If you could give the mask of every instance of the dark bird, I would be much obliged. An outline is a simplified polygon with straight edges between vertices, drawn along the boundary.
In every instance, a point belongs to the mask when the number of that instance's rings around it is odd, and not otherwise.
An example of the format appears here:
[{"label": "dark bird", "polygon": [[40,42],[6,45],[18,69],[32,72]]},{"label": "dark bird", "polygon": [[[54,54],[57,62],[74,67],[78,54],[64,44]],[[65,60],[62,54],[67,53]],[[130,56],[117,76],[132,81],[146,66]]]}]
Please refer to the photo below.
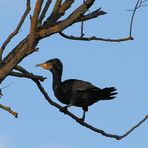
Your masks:
[{"label": "dark bird", "polygon": [[113,87],[107,87],[102,89],[95,86],[88,82],[82,80],[72,79],[62,81],[62,75],[63,67],[62,63],[59,59],[55,58],[47,61],[44,63],[36,65],[37,66],[39,66],[47,70],[50,70],[53,76],[53,90],[56,97],[59,101],[65,104],[66,104],[65,109],[66,109],[71,106],[73,106],[82,107],[83,111],[83,115],[81,119],[84,121],[85,117],[85,112],[88,111],[88,106],[89,106],[101,100],[109,100],[114,99],[116,94],[117,94],[116,89]]}]

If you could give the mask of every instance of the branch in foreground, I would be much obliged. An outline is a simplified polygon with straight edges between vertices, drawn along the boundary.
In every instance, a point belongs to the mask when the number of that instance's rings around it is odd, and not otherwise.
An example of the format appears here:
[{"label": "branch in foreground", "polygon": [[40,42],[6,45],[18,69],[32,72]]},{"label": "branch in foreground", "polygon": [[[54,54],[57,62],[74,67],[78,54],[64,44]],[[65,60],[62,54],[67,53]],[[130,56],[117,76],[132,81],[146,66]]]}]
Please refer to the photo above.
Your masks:
[{"label": "branch in foreground", "polygon": [[[101,134],[104,136],[112,138],[115,138],[116,140],[120,140],[127,136],[138,127],[144,122],[148,119],[148,115],[147,115],[140,121],[125,133],[126,134],[121,135],[117,135],[108,133],[100,129],[98,129],[95,127],[94,127],[91,125],[83,121],[79,118],[77,117],[73,114],[67,110],[66,111],[63,107],[56,103],[52,101],[50,97],[49,97],[47,93],[44,89],[41,84],[37,79],[29,77],[31,78],[28,78],[35,82],[41,92],[47,101],[53,106],[57,108],[62,112],[65,114],[66,114],[72,118],[77,122],[80,124],[93,131]],[[31,74],[28,71],[23,68],[19,66],[16,69],[20,71],[24,74]]]},{"label": "branch in foreground", "polygon": [[148,115],[147,115],[140,121],[125,133],[126,134],[121,135],[117,135],[108,133],[91,125],[83,121],[79,118],[77,117],[73,114],[67,110],[66,110],[58,104],[52,101],[50,97],[49,97],[47,93],[44,89],[41,84],[38,80],[33,80],[36,84],[43,95],[48,102],[53,106],[57,108],[61,111],[65,113],[63,114],[66,114],[72,118],[77,122],[83,126],[84,126],[89,129],[97,133],[102,134],[102,135],[107,137],[114,138],[117,140],[120,140],[127,136],[138,127],[144,122],[148,119]]},{"label": "branch in foreground", "polygon": [[8,107],[7,107],[1,104],[0,103],[0,108],[8,112],[12,115],[17,118],[18,117],[18,113],[17,113],[10,109],[12,108]]},{"label": "branch in foreground", "polygon": [[20,22],[19,23],[14,31],[14,32],[11,33],[8,37],[3,44],[1,48],[1,55],[0,56],[2,56],[2,54],[5,49],[7,45],[11,40],[19,31],[25,20],[25,19],[27,16],[31,8],[30,5],[30,0],[27,0],[26,7],[26,9],[22,17],[21,18]]},{"label": "branch in foreground", "polygon": [[66,33],[60,32],[58,33],[63,37],[67,39],[74,40],[89,41],[94,41],[92,40],[99,41],[114,42],[119,42],[133,40],[134,38],[130,36],[125,38],[114,39],[100,38],[94,36],[90,37],[78,37],[70,35],[71,36],[64,34]]}]

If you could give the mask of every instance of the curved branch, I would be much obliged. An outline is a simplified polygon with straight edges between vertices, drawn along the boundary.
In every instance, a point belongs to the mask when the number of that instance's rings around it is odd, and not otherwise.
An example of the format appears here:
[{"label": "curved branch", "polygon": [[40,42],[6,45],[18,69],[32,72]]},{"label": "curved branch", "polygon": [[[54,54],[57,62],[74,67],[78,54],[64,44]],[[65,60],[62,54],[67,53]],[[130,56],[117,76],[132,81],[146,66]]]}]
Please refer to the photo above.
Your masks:
[{"label": "curved branch", "polygon": [[[130,24],[129,30],[129,34],[128,37],[116,39],[113,39],[101,38],[93,36],[94,37],[83,37],[81,36],[79,37],[71,35],[67,35],[61,32],[58,33],[63,37],[67,39],[74,40],[89,41],[95,40],[99,41],[114,42],[119,42],[133,40],[134,38],[132,36],[133,22],[135,15],[137,8],[138,10],[139,4],[140,2],[141,4],[141,0],[138,0],[134,8],[131,19]],[[88,20],[96,17],[99,16],[99,11],[100,11],[99,9],[95,11],[90,14],[89,14],[85,16],[80,17],[78,20],[78,22],[82,21],[86,21]],[[102,15],[106,13],[103,10]]]},{"label": "curved branch", "polygon": [[41,84],[38,80],[33,80],[36,84],[38,87],[40,91],[48,102],[49,103],[53,106],[57,108],[61,111],[65,113],[63,114],[66,114],[72,118],[77,122],[83,126],[95,132],[103,135],[104,136],[111,138],[115,138],[116,140],[120,140],[127,136],[138,127],[144,122],[148,119],[148,115],[147,115],[139,122],[126,132],[125,134],[121,135],[111,134],[104,131],[95,127],[94,127],[91,125],[83,121],[79,118],[77,117],[73,114],[67,110],[66,110],[58,104],[52,101],[50,97],[49,97],[47,93],[44,89]]},{"label": "curved branch", "polygon": [[94,36],[90,37],[80,37],[72,36],[71,34],[71,36],[64,34],[66,33],[60,32],[58,33],[63,37],[67,39],[74,40],[89,41],[93,41],[94,40],[99,41],[114,42],[120,42],[124,41],[133,40],[134,38],[130,36],[125,38],[114,39],[100,38]]},{"label": "curved branch", "polygon": [[139,5],[139,2],[141,6],[141,0],[138,0],[133,11],[130,24],[129,36],[132,36],[132,31],[134,18],[136,11],[140,6],[137,5]]},{"label": "curved branch", "polygon": [[[48,102],[48,103],[57,108],[62,112],[65,114],[66,114],[72,118],[77,122],[83,126],[97,133],[102,134],[102,135],[107,137],[117,139],[115,140],[120,140],[127,136],[138,127],[144,122],[148,119],[148,115],[147,115],[140,121],[136,124],[130,129],[122,135],[111,134],[104,131],[95,127],[94,127],[91,125],[83,121],[79,118],[67,110],[66,110],[61,106],[53,101],[51,99],[48,95],[47,93],[42,86],[38,79],[39,78],[34,77],[30,76],[32,77],[27,77],[30,79],[35,82],[40,91]],[[16,69],[20,71],[21,73],[22,71],[22,74],[27,75],[23,77],[26,77],[28,75],[32,74],[28,72],[28,71],[23,68],[19,66],[17,66]],[[6,107],[5,110],[9,111],[8,112],[14,113],[16,112],[12,112],[10,108]]]},{"label": "curved branch", "polygon": [[21,18],[21,19],[15,30],[12,32],[4,42],[2,45],[1,50],[0,48],[1,52],[0,50],[0,56],[2,56],[3,52],[5,49],[7,45],[11,40],[19,31],[23,24],[25,20],[25,19],[27,16],[31,8],[30,5],[30,0],[27,0],[26,7],[26,9],[22,17]]}]

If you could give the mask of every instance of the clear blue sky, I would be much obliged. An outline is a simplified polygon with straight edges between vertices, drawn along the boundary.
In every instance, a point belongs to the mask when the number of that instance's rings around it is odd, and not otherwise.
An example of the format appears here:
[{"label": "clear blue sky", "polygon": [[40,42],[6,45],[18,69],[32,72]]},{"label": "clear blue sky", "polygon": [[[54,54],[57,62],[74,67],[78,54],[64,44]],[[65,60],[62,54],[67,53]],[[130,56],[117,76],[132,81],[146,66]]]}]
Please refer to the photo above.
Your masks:
[{"label": "clear blue sky", "polygon": [[[148,40],[148,21],[145,21],[148,13],[148,7],[144,7],[137,12],[134,22],[133,35],[135,39],[134,41],[130,41],[118,43],[97,42],[97,41],[88,42],[74,41],[67,40],[57,35],[44,39],[38,44],[39,52],[35,53],[23,60],[20,65],[27,69],[27,70],[36,74],[48,77],[46,81],[42,83],[46,90],[54,101],[58,102],[54,96],[51,88],[52,80],[51,73],[35,67],[35,64],[40,63],[49,59],[57,57],[60,58],[64,65],[63,80],[70,78],[74,78],[86,80],[101,88],[109,86],[115,86],[118,90],[118,94],[116,99],[109,101],[101,101],[90,107],[89,111],[86,115],[86,121],[99,128],[114,134],[122,134],[142,118],[148,113],[148,95],[147,91],[148,85],[148,70],[147,66],[148,60]],[[124,139],[120,141],[104,137],[89,130],[83,127],[67,116],[62,113],[57,109],[48,104],[31,80],[9,77],[3,82],[2,87],[14,82],[12,86],[3,90],[4,95],[0,101],[0,103],[10,107],[19,113],[19,118],[15,119],[5,111],[0,110],[0,148],[50,148],[88,148],[92,147],[109,148],[140,148],[148,148],[148,142],[146,137],[148,137],[148,122],[146,122],[134,131],[134,132]],[[99,37],[114,38],[126,37],[128,33],[129,21],[132,13],[126,10],[133,8],[135,1],[130,2],[127,0],[121,1],[113,0],[109,1],[107,0],[97,1],[93,8],[102,7],[103,10],[108,12],[108,14],[97,19],[85,23],[85,34],[90,36],[95,35]],[[20,1],[0,0],[0,15],[1,21],[0,26],[1,30],[0,35],[0,43],[2,43],[14,28],[21,17],[24,10],[26,1]],[[8,46],[6,53],[12,49],[28,32],[29,28],[29,17],[28,17],[18,35]],[[72,34],[79,34],[79,24],[66,30],[67,33]],[[82,109],[71,106],[70,111],[74,113],[78,116],[82,116]]]}]

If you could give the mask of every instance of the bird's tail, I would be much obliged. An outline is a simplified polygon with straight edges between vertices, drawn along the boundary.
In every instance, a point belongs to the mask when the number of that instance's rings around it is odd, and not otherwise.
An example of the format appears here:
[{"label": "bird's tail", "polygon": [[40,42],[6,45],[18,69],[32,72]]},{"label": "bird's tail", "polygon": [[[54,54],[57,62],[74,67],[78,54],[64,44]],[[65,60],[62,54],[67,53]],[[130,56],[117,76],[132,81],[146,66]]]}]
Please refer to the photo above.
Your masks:
[{"label": "bird's tail", "polygon": [[102,100],[110,100],[115,98],[117,94],[116,89],[117,91],[117,89],[113,87],[108,87],[110,88],[106,88],[102,89],[101,95],[102,97],[101,101]]},{"label": "bird's tail", "polygon": [[102,89],[97,90],[99,89],[93,91],[93,101],[96,102],[100,100],[111,100],[115,98],[117,93],[116,91],[117,89],[113,87],[110,87]]}]

